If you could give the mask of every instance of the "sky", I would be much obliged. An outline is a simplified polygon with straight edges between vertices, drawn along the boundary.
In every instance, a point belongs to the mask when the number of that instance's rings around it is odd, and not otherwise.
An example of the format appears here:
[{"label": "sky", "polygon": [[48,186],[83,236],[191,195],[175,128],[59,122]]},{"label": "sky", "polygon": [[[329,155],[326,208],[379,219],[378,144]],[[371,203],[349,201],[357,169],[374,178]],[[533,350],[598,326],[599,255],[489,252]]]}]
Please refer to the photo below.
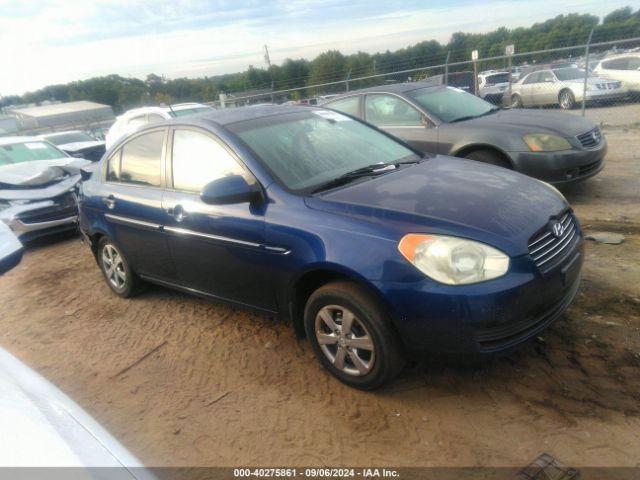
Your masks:
[{"label": "sky", "polygon": [[512,28],[529,25],[565,13],[587,13],[602,16],[621,6],[640,7],[640,0],[487,0],[481,1],[457,0],[102,0],[0,0],[0,57],[3,63],[0,73],[0,95],[19,94],[49,85],[114,73],[143,78],[150,72],[170,78],[196,77],[241,71],[251,65],[264,67],[263,45],[268,44],[272,63],[280,63],[286,58],[312,58],[329,48],[351,53],[361,50],[371,53],[402,48],[420,41],[433,39],[446,43],[454,31],[485,32],[501,26]]}]

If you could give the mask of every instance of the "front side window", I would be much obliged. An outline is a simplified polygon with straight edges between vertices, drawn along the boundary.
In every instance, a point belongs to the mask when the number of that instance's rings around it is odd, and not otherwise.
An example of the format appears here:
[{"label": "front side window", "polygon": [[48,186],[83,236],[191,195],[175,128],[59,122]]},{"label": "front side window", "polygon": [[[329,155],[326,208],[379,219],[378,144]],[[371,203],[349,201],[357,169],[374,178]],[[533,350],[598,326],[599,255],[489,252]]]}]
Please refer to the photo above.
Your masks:
[{"label": "front side window", "polygon": [[175,189],[196,192],[200,192],[206,184],[225,176],[234,175],[244,175],[243,169],[229,152],[218,142],[206,134],[192,130],[178,129],[173,133],[172,164],[173,185]]},{"label": "front side window", "polygon": [[417,104],[424,108],[424,110],[445,122],[453,122],[482,116],[498,110],[495,106],[473,95],[453,87],[437,88],[426,87],[411,91],[409,94]]},{"label": "front side window", "polygon": [[[164,131],[153,131],[155,132],[146,133],[136,137],[121,147],[120,162],[119,170],[115,164],[111,165],[114,160],[110,160],[107,174],[112,176],[112,181],[118,181],[122,183],[126,183],[158,187],[161,185],[161,163],[164,138]],[[111,159],[117,159],[117,154]]]},{"label": "front side window", "polygon": [[374,164],[392,163],[414,155],[413,151],[386,135],[360,122],[333,111],[319,110],[283,114],[234,124],[227,127],[249,146],[260,160],[285,187],[295,192],[306,193],[353,170]]},{"label": "front side window", "polygon": [[379,94],[370,94],[366,96],[365,105],[365,110],[366,120],[376,126],[421,126],[421,115],[419,111],[400,98],[391,95]]},{"label": "front side window", "polygon": [[325,105],[329,108],[331,108],[359,118],[359,98],[361,98],[357,95],[350,97],[334,101]]}]

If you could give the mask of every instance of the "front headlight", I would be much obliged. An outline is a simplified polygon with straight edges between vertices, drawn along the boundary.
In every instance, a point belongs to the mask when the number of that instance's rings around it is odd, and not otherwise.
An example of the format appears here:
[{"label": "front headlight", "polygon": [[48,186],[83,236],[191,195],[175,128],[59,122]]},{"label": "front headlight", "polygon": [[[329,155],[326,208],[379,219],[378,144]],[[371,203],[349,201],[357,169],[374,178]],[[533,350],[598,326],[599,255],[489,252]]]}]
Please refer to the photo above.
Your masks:
[{"label": "front headlight", "polygon": [[509,257],[500,251],[483,243],[456,237],[428,234],[408,234],[403,237],[398,246],[399,250],[405,258],[426,275],[439,282],[450,285],[460,285],[480,282],[500,277],[508,271],[509,265]]},{"label": "front headlight", "polygon": [[531,134],[523,136],[523,140],[532,151],[537,152],[551,152],[556,151],[569,150],[572,148],[570,143],[564,138],[559,136],[546,134]]}]

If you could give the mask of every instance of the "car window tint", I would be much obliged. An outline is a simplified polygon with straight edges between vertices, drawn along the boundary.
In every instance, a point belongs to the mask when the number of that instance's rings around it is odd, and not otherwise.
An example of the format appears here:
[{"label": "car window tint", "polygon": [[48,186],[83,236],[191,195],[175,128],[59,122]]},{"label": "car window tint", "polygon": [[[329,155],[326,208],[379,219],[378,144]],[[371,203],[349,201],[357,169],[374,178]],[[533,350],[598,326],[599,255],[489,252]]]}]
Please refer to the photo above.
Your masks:
[{"label": "car window tint", "polygon": [[156,131],[141,135],[126,143],[122,148],[120,175],[120,182],[152,186],[160,186],[161,170],[161,160],[164,136],[164,131]]},{"label": "car window tint", "polygon": [[413,107],[403,100],[397,97],[389,95],[366,95],[366,120],[374,125],[381,126],[421,126],[421,114]]},{"label": "car window tint", "polygon": [[218,142],[209,136],[193,130],[176,130],[173,135],[172,158],[173,185],[175,189],[200,192],[204,186],[212,181],[225,176],[234,175],[243,175],[243,169],[229,152]]},{"label": "car window tint", "polygon": [[150,113],[152,114],[148,114],[148,119],[147,119],[149,124],[153,124],[162,122],[166,119],[164,117],[158,114],[156,114]]},{"label": "car window tint", "polygon": [[121,150],[118,150],[109,158],[107,166],[107,172],[106,181],[120,181],[120,166]]},{"label": "car window tint", "polygon": [[359,96],[354,96],[343,99],[337,100],[333,102],[326,104],[327,107],[343,112],[350,115],[358,117],[359,115]]}]

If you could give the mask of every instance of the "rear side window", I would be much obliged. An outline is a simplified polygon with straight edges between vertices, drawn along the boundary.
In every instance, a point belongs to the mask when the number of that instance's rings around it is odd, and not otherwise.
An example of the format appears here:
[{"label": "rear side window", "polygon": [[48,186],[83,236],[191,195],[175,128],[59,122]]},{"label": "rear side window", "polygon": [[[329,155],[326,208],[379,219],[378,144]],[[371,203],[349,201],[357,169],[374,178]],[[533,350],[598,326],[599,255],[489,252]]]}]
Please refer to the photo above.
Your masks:
[{"label": "rear side window", "polygon": [[348,98],[337,100],[333,102],[326,104],[325,106],[345,113],[359,118],[359,96],[354,96]]},{"label": "rear side window", "polygon": [[536,73],[532,73],[525,78],[523,82],[523,84],[528,84],[537,83],[539,80],[540,76],[540,72],[534,72]]},{"label": "rear side window", "polygon": [[125,144],[109,161],[107,172],[107,180],[110,181],[158,187],[161,185],[161,162],[164,137],[164,131],[155,131],[138,136]]},{"label": "rear side window", "polygon": [[192,130],[178,129],[173,133],[172,160],[173,185],[175,189],[196,192],[200,192],[206,184],[225,176],[234,175],[244,175],[243,169],[229,152],[218,142],[206,134]]}]

